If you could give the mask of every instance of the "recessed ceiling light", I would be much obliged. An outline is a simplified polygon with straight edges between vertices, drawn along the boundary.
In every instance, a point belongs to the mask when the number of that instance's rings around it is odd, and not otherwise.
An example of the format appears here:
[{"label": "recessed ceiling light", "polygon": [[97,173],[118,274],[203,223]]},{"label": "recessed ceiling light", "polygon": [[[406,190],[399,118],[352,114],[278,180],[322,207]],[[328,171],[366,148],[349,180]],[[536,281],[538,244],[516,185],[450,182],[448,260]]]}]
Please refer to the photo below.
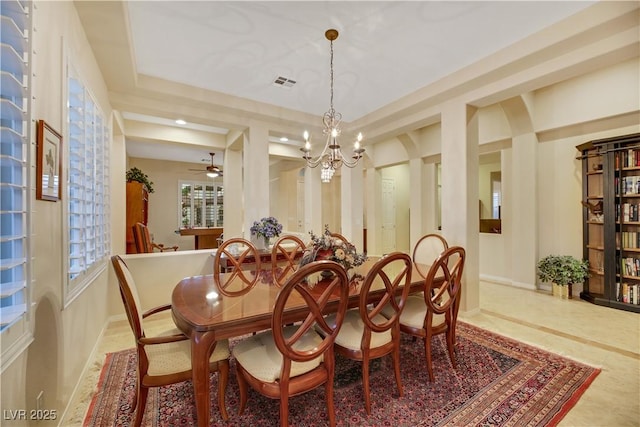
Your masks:
[{"label": "recessed ceiling light", "polygon": [[281,137],[280,140],[282,142],[287,142],[288,140],[288,138],[286,137]]},{"label": "recessed ceiling light", "polygon": [[175,122],[176,124],[181,125],[185,125],[187,122],[185,120],[181,119],[177,119]]}]

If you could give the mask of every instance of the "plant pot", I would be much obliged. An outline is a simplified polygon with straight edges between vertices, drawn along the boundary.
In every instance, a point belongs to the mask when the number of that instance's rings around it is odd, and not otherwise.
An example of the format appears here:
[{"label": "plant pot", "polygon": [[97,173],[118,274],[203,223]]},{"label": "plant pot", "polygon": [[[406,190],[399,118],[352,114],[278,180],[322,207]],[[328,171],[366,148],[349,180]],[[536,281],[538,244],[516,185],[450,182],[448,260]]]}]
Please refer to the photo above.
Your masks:
[{"label": "plant pot", "polygon": [[257,250],[267,250],[269,249],[270,239],[260,236],[252,235],[251,238],[251,242],[253,243]]},{"label": "plant pot", "polygon": [[567,285],[561,285],[554,283],[552,283],[552,295],[564,299],[572,299],[572,286],[571,284]]}]

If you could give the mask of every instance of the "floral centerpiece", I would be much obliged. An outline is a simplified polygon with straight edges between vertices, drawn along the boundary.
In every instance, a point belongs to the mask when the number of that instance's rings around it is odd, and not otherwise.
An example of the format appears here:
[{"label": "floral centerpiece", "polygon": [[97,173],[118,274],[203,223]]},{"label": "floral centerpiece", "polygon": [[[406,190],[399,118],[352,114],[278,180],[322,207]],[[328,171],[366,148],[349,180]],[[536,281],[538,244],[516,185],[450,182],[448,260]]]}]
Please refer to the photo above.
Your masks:
[{"label": "floral centerpiece", "polygon": [[282,231],[283,227],[278,221],[275,217],[269,216],[271,217],[264,217],[259,221],[254,221],[250,229],[251,234],[263,239],[266,246],[268,246],[270,239],[275,237],[279,237]]},{"label": "floral centerpiece", "polygon": [[358,253],[354,245],[339,238],[333,236],[327,225],[325,225],[325,230],[323,234],[319,236],[310,231],[311,241],[309,252],[305,255],[301,261],[301,265],[317,260],[325,259],[334,261],[343,266],[348,273],[353,274],[352,269],[364,263],[367,259],[366,253]]}]

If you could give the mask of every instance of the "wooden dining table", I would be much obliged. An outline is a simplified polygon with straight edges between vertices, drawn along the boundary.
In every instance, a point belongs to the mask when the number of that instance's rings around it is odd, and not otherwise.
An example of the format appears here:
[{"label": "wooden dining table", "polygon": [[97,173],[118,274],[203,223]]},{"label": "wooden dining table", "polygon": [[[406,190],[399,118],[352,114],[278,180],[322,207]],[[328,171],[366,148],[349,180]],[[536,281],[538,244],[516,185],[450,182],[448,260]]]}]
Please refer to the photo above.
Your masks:
[{"label": "wooden dining table", "polygon": [[[257,284],[244,295],[231,297],[222,295],[215,283],[212,275],[193,276],[182,279],[175,287],[172,294],[172,314],[174,322],[183,333],[190,338],[193,380],[198,422],[198,426],[208,426],[210,414],[209,359],[217,341],[271,328],[273,309],[280,288],[276,284],[272,279],[271,270],[262,270]],[[362,279],[379,258],[371,256],[365,263],[355,268],[357,274],[350,283],[349,296],[349,307],[358,307]],[[298,301],[290,298],[289,303],[285,310],[285,318],[291,322],[303,320],[309,312],[301,297]],[[410,293],[424,291],[424,281],[414,265],[411,275]],[[372,301],[385,292],[383,283],[374,283],[369,294]],[[320,295],[324,281],[320,280],[316,283],[309,283],[309,288]],[[337,296],[334,304],[329,303],[326,308],[329,312],[337,306]],[[223,417],[227,418],[226,408],[219,408]],[[392,276],[393,271],[387,271]]]}]

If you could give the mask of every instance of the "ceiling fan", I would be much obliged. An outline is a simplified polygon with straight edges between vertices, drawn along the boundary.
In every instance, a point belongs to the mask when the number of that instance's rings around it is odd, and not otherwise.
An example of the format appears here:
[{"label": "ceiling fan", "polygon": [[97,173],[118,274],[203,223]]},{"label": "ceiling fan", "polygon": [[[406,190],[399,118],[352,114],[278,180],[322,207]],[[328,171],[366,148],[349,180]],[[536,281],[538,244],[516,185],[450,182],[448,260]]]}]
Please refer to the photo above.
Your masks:
[{"label": "ceiling fan", "polygon": [[208,177],[214,178],[223,176],[223,171],[217,166],[213,164],[213,158],[215,154],[216,153],[210,152],[212,153],[209,153],[211,157],[211,164],[206,167],[206,169],[188,169],[191,171],[196,171],[202,173],[206,173]]}]

